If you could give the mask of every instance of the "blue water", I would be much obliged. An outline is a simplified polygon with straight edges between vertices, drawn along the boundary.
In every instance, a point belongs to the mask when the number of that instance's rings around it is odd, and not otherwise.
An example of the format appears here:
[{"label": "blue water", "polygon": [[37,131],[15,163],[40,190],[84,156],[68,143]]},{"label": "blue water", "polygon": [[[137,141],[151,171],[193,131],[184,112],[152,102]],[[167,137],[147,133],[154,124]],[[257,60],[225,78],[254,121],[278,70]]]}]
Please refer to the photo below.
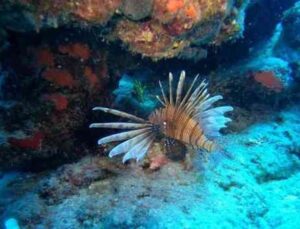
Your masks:
[{"label": "blue water", "polygon": [[[195,17],[193,9],[206,1],[186,0],[144,1],[76,1],[63,0],[50,2],[25,1],[20,4],[15,1],[0,2],[0,224],[3,229],[54,229],[145,228],[154,229],[177,228],[192,229],[205,228],[269,228],[292,229],[300,228],[300,63],[300,2],[295,0],[278,1],[274,0],[229,1],[228,12],[218,17],[211,10],[212,18],[199,24],[192,20],[200,20],[199,11]],[[192,96],[186,98],[185,109],[178,109],[172,116],[189,107],[195,109],[190,113],[207,140],[197,138],[194,126],[187,128],[188,122],[184,118],[177,120],[170,118],[171,114],[159,118],[155,126],[148,115],[170,103],[169,73],[173,74],[173,96],[176,101],[176,87],[183,70],[186,74],[182,94],[183,99],[196,76],[200,74],[190,94],[203,82],[198,98],[200,102],[193,107]],[[121,146],[105,137],[132,130],[120,129],[120,122],[151,125],[137,128],[146,128],[141,137]],[[91,123],[112,123],[119,124],[105,124],[107,128],[89,128]],[[91,110],[98,106],[105,107],[127,112],[130,116],[101,108]],[[121,142],[138,136],[130,131],[130,137],[122,137]],[[172,137],[171,132],[179,129],[183,132]],[[211,151],[207,145],[211,140],[214,144]],[[99,138],[105,144],[97,145]],[[181,45],[187,46],[178,53]],[[209,98],[215,99],[215,103],[209,102]]]}]

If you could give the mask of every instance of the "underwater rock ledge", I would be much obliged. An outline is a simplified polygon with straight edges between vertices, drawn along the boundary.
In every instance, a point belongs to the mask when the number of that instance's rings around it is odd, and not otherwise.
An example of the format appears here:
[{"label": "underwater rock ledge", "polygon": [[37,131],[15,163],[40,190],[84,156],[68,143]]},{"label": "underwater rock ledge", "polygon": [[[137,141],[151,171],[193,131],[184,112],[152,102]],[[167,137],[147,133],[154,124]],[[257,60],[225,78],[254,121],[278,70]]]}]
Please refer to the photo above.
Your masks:
[{"label": "underwater rock ledge", "polygon": [[244,23],[245,11],[248,5],[249,0],[226,0],[222,1],[218,0],[145,0],[141,1],[123,0],[48,0],[41,1],[24,0],[10,0],[5,2],[0,10],[1,16],[0,35],[5,36],[5,30],[20,32],[38,31],[49,28],[57,28],[63,26],[74,26],[80,28],[87,29],[93,26],[100,27],[99,36],[108,42],[117,40],[121,41],[122,45],[132,52],[137,53],[155,60],[166,58],[178,57],[185,59],[194,59],[198,60],[206,57],[206,46],[213,45],[219,45],[227,41],[234,40],[242,35],[244,28]]}]

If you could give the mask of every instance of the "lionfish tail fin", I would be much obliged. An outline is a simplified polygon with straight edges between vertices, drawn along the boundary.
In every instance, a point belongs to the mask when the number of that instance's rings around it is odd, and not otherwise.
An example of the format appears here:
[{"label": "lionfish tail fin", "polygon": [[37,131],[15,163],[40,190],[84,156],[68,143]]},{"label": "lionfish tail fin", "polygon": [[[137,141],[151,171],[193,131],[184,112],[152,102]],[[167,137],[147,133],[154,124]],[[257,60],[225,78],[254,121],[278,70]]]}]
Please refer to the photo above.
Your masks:
[{"label": "lionfish tail fin", "polygon": [[233,107],[229,106],[225,106],[213,107],[209,106],[205,106],[205,108],[199,108],[198,111],[197,116],[205,134],[209,139],[213,139],[217,137],[221,136],[220,131],[222,128],[226,128],[228,123],[232,121],[232,120],[224,115],[228,112],[233,111]]}]

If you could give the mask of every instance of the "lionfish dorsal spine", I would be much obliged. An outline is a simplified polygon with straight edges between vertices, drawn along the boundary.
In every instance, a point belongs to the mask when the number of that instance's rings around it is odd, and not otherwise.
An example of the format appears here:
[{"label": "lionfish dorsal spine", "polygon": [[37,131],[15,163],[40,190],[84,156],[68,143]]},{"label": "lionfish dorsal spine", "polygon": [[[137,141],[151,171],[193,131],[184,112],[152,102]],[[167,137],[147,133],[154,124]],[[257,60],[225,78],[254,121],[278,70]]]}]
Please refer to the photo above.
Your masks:
[{"label": "lionfish dorsal spine", "polygon": [[163,102],[161,98],[159,97],[161,96],[156,95],[156,99],[162,104],[160,105],[166,106],[165,102]]},{"label": "lionfish dorsal spine", "polygon": [[202,81],[200,85],[196,88],[189,98],[184,107],[186,110],[187,108],[187,110],[195,107],[200,96],[202,96],[206,95],[207,90],[206,89],[207,84],[203,81]]},{"label": "lionfish dorsal spine", "polygon": [[150,130],[151,127],[146,127],[148,128],[145,128],[134,130],[129,131],[115,134],[102,138],[98,140],[98,145],[105,144],[107,143],[121,141],[129,139],[134,137],[140,134],[145,133],[145,132]]},{"label": "lionfish dorsal spine", "polygon": [[191,92],[192,92],[192,87],[193,89],[194,85],[196,82],[199,76],[199,74],[197,74],[194,78],[187,92],[181,102],[180,101],[179,108],[180,108],[184,105],[186,101],[189,97]]},{"label": "lionfish dorsal spine", "polygon": [[185,76],[185,71],[182,71],[180,75],[180,76],[176,92],[176,97],[175,106],[179,106],[179,105],[181,98],[183,87],[184,82],[185,78],[186,74]]},{"label": "lionfish dorsal spine", "polygon": [[163,103],[165,106],[168,102],[168,101],[163,88],[160,80],[159,79],[159,84],[162,94],[163,98],[162,96],[164,102]]},{"label": "lionfish dorsal spine", "polygon": [[169,101],[171,102],[168,102],[172,105],[174,105],[173,96],[172,88],[173,86],[172,87],[173,79],[173,74],[171,73],[169,73]]}]

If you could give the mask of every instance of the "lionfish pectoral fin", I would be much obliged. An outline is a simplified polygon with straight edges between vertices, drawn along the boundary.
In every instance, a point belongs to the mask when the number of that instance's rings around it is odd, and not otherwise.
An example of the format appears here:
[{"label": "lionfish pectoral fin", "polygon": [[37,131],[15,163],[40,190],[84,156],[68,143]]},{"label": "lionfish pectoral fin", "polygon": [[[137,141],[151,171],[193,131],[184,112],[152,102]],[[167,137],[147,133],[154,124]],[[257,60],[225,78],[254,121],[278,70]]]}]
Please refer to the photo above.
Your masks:
[{"label": "lionfish pectoral fin", "polygon": [[137,144],[124,155],[123,159],[123,163],[130,159],[135,159],[138,161],[143,158],[148,150],[148,149],[152,143],[153,139],[153,137],[151,136],[144,138],[140,143]]},{"label": "lionfish pectoral fin", "polygon": [[136,154],[143,148],[146,143],[145,142],[146,140],[144,139],[137,144],[124,155],[122,161],[124,163],[129,160],[133,158],[136,158]]},{"label": "lionfish pectoral fin", "polygon": [[137,123],[118,122],[117,122],[114,122],[110,123],[93,123],[88,127],[91,128],[104,128],[121,129],[135,129],[149,127],[151,126],[151,124]]},{"label": "lionfish pectoral fin", "polygon": [[111,135],[106,137],[104,137],[98,140],[98,145],[104,144],[117,141],[121,141],[126,140],[132,138],[149,130],[149,128],[142,128],[144,129],[133,130]]},{"label": "lionfish pectoral fin", "polygon": [[151,147],[154,141],[155,137],[153,135],[152,138],[151,136],[147,142],[146,146],[138,153],[136,157],[136,161],[138,162],[143,159],[148,151]]},{"label": "lionfish pectoral fin", "polygon": [[119,144],[112,149],[109,154],[109,157],[111,157],[124,153],[128,152],[130,149],[136,145],[146,137],[150,134],[147,132],[142,134],[141,134],[134,137],[126,141]]},{"label": "lionfish pectoral fin", "polygon": [[147,121],[134,115],[132,115],[128,113],[114,109],[103,107],[101,107],[97,106],[99,107],[95,107],[94,106],[93,111],[103,111],[103,112],[112,114],[120,117],[127,118],[134,121],[141,122],[145,122]]}]

